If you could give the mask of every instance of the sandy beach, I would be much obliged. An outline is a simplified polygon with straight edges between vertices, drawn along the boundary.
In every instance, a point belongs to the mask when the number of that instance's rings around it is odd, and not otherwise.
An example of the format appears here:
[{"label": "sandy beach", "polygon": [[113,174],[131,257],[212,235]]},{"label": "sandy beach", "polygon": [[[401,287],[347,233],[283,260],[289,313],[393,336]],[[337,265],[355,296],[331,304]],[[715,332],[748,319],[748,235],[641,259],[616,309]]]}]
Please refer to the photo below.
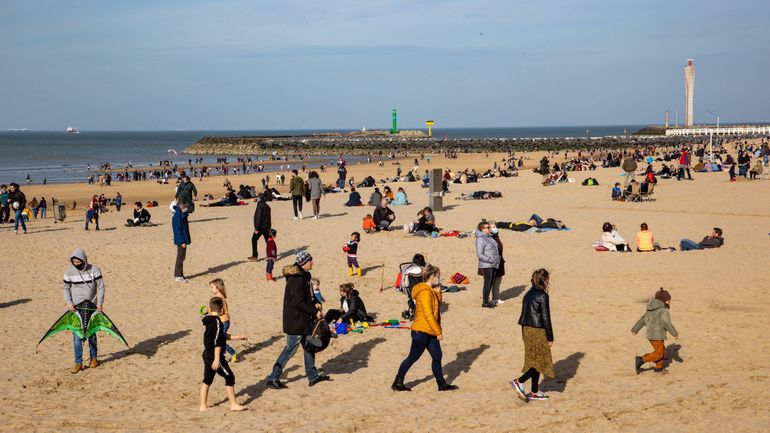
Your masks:
[{"label": "sandy beach", "polygon": [[[185,266],[190,282],[181,285],[173,281],[174,248],[168,207],[175,187],[151,182],[114,183],[110,188],[77,184],[21,187],[28,199],[41,195],[79,204],[64,223],[54,223],[50,206],[48,220],[28,223],[29,234],[15,237],[9,224],[0,226],[0,313],[0,349],[4,355],[0,368],[0,431],[116,432],[257,431],[283,432],[428,431],[508,432],[527,429],[594,432],[697,431],[757,432],[770,430],[770,341],[762,331],[770,326],[770,235],[770,180],[729,182],[727,173],[693,173],[694,181],[659,180],[652,203],[611,202],[611,184],[623,181],[619,167],[587,172],[569,172],[575,182],[542,187],[541,176],[524,169],[514,178],[481,179],[479,183],[451,185],[444,211],[436,213],[437,225],[445,230],[472,231],[481,218],[519,222],[534,213],[563,220],[571,230],[536,233],[501,231],[507,270],[501,287],[506,303],[493,310],[480,308],[481,292],[473,238],[420,238],[398,231],[362,235],[358,259],[365,272],[362,278],[348,277],[342,247],[373,207],[344,208],[347,194],[327,194],[321,202],[322,219],[304,219],[292,221],[291,202],[271,202],[273,227],[278,231],[276,274],[302,249],[316,257],[312,274],[320,279],[328,307],[337,308],[337,285],[355,281],[368,309],[378,320],[399,319],[407,298],[391,288],[400,264],[419,251],[447,277],[457,271],[471,278],[466,291],[445,294],[442,318],[444,374],[460,391],[438,394],[430,370],[430,359],[426,353],[405,378],[413,392],[393,393],[389,387],[410,343],[408,330],[378,328],[339,337],[317,357],[316,365],[334,380],[308,388],[300,353],[291,359],[284,374],[288,390],[266,390],[265,379],[284,344],[280,321],[285,281],[265,282],[265,262],[248,262],[254,205],[212,208],[197,206],[189,221],[192,239]],[[99,335],[100,366],[72,376],[72,335],[63,331],[34,348],[40,337],[65,309],[60,282],[73,248],[84,247],[91,262],[101,267],[107,289],[104,309],[120,328],[131,348],[104,334]],[[508,382],[521,374],[523,346],[517,321],[532,270],[543,267],[551,271],[551,303],[555,341],[552,349],[557,377],[541,383],[551,400],[522,404]],[[224,278],[232,317],[232,333],[246,335],[250,340],[231,344],[241,352],[234,368],[237,398],[250,409],[243,413],[228,413],[222,378],[216,377],[210,396],[213,412],[198,413],[198,388],[201,378],[202,327],[198,308],[209,300],[209,280]],[[671,316],[681,335],[666,342],[669,374],[633,373],[633,356],[649,352],[649,342],[629,331],[654,292],[662,286],[672,293]],[[712,250],[647,254],[595,252],[590,244],[599,239],[603,221],[613,222],[626,239],[632,240],[645,221],[661,245],[678,247],[681,238],[699,240],[717,226],[724,230],[725,246]],[[83,231],[83,210],[90,195],[103,193],[111,197],[120,191],[126,204],[122,211],[102,215],[100,232]],[[422,168],[488,169],[505,155],[463,154],[453,161],[436,154]],[[413,204],[394,208],[398,228],[412,220],[427,201],[426,191],[417,183],[388,183],[394,189],[403,186]],[[157,200],[161,206],[152,210],[154,228],[128,228],[123,225],[135,201]],[[381,169],[376,162],[350,165],[349,172],[358,181],[370,174],[377,179],[396,175],[389,160]],[[478,190],[500,190],[504,198],[482,201],[455,201],[456,196]],[[200,193],[223,194],[223,176],[194,181]],[[264,174],[229,176],[231,183],[259,185]],[[528,154],[527,166],[533,168],[543,153]],[[601,186],[581,186],[582,179],[595,176]],[[321,178],[330,185],[337,176],[333,167]],[[365,203],[373,188],[360,189]],[[404,173],[412,167],[411,158],[404,161]]]}]

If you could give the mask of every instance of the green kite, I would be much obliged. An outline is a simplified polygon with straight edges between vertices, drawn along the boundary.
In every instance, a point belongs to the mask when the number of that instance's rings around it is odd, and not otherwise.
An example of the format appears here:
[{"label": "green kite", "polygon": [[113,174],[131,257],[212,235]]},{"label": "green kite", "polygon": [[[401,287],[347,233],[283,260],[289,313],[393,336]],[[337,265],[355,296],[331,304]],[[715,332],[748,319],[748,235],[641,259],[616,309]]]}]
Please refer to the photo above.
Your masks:
[{"label": "green kite", "polygon": [[128,347],[128,344],[116,326],[105,313],[96,311],[96,305],[89,300],[85,300],[75,306],[75,311],[67,311],[54,323],[37,344],[36,346],[43,342],[45,339],[59,332],[67,330],[78,336],[81,340],[86,340],[100,330],[116,338]]}]

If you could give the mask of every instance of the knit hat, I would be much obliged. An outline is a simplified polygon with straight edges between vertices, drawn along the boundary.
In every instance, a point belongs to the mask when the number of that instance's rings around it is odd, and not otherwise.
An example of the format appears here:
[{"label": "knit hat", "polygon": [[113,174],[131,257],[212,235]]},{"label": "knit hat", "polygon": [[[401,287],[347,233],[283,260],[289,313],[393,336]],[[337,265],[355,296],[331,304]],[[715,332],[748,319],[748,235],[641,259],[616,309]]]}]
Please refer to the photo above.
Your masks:
[{"label": "knit hat", "polygon": [[655,297],[657,299],[665,303],[671,300],[671,296],[670,293],[662,288],[660,288],[660,290],[656,292]]},{"label": "knit hat", "polygon": [[295,263],[300,266],[303,266],[314,259],[312,257],[307,251],[301,251],[295,255]]}]

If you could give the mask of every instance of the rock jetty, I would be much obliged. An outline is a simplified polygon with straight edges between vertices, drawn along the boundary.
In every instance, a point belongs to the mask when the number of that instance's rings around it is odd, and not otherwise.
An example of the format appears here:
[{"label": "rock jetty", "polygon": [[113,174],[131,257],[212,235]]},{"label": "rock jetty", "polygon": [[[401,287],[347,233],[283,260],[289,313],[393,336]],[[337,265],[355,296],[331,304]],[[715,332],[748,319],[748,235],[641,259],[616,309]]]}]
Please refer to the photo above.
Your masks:
[{"label": "rock jetty", "polygon": [[557,151],[568,149],[601,149],[654,146],[661,147],[677,145],[693,141],[691,138],[681,137],[647,136],[580,138],[454,138],[442,139],[430,138],[421,131],[405,131],[392,135],[387,131],[360,131],[362,132],[341,133],[333,132],[308,135],[280,136],[245,136],[237,137],[215,136],[206,136],[183,151],[187,154],[200,155],[310,155],[385,155],[421,152],[428,153],[458,152],[462,153],[483,152],[532,151],[547,150]]}]

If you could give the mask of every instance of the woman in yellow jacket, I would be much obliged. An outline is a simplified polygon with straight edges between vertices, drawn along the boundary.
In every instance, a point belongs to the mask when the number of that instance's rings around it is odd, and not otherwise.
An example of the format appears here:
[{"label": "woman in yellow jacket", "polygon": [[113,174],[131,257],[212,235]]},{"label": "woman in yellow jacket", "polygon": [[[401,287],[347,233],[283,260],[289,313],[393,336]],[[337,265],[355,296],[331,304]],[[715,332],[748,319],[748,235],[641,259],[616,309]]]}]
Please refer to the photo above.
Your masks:
[{"label": "woman in yellow jacket", "polygon": [[442,353],[440,345],[442,334],[440,311],[440,306],[442,298],[440,287],[440,271],[437,267],[427,264],[424,268],[422,276],[423,282],[415,285],[412,290],[412,296],[416,304],[415,317],[411,327],[411,335],[412,339],[410,351],[407,357],[401,364],[395,379],[391,387],[394,391],[412,391],[404,385],[404,377],[411,367],[421,356],[426,348],[432,359],[432,371],[437,383],[439,391],[449,391],[458,389],[457,386],[448,384],[443,376],[441,363]]}]

